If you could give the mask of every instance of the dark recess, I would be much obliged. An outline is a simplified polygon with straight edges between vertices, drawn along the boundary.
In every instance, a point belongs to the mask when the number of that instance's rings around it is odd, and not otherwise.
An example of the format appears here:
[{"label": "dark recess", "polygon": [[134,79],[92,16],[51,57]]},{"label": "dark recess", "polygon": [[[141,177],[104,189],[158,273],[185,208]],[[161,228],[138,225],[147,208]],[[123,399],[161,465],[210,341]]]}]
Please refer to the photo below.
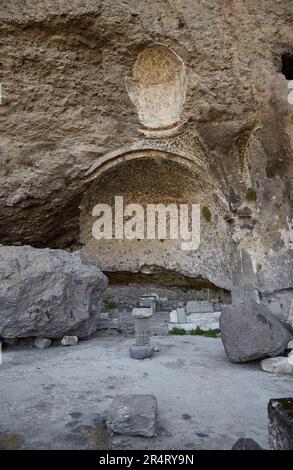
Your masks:
[{"label": "dark recess", "polygon": [[293,55],[286,53],[285,52],[282,56],[282,70],[281,70],[283,74],[286,78],[288,80],[293,80]]}]

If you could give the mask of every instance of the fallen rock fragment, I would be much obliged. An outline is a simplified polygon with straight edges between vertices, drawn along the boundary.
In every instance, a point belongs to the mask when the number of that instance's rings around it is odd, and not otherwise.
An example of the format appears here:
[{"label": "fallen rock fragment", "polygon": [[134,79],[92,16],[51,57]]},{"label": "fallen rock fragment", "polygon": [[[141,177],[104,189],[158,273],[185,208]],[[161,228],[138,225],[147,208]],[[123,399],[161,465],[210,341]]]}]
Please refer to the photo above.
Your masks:
[{"label": "fallen rock fragment", "polygon": [[114,399],[108,412],[106,423],[109,429],[114,433],[132,436],[137,436],[152,437],[156,435],[157,419],[157,401],[155,396],[150,394],[143,394],[139,395],[131,394],[120,395],[115,398]]},{"label": "fallen rock fragment", "polygon": [[64,336],[61,341],[61,345],[64,346],[75,346],[78,342],[78,337],[76,336]]},{"label": "fallen rock fragment", "polygon": [[36,340],[34,342],[34,346],[40,349],[44,349],[48,348],[51,344],[51,340],[47,338],[36,338]]},{"label": "fallen rock fragment", "polygon": [[293,373],[293,364],[290,364],[288,358],[286,357],[280,356],[282,357],[277,357],[265,359],[261,361],[260,365],[262,370],[266,372],[288,374]]}]

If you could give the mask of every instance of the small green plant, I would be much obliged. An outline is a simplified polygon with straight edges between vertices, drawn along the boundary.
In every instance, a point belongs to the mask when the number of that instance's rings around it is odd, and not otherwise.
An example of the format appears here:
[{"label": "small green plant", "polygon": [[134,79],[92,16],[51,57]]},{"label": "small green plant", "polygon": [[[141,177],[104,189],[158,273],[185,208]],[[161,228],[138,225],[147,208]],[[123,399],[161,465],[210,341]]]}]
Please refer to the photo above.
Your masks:
[{"label": "small green plant", "polygon": [[196,335],[208,337],[215,338],[219,337],[220,333],[220,330],[217,329],[213,330],[203,331],[201,328],[197,327],[196,329],[193,329],[190,331],[190,335]]},{"label": "small green plant", "polygon": [[175,327],[171,330],[170,330],[169,334],[174,335],[184,335],[186,334],[186,330],[182,328]]},{"label": "small green plant", "polygon": [[210,223],[211,221],[211,212],[209,208],[210,207],[204,206],[202,208],[202,214],[206,221]]},{"label": "small green plant", "polygon": [[255,189],[254,189],[250,187],[249,186],[246,190],[246,199],[249,201],[256,201],[257,197],[257,193],[256,193]]},{"label": "small green plant", "polygon": [[115,302],[111,300],[105,299],[104,299],[102,303],[103,307],[107,310],[110,310],[116,308],[117,306]]},{"label": "small green plant", "polygon": [[217,329],[213,330],[205,331],[198,327],[189,331],[186,331],[186,330],[182,328],[175,327],[171,330],[170,330],[169,334],[174,335],[187,335],[185,334],[203,336],[213,338],[218,338],[220,335],[220,330]]}]

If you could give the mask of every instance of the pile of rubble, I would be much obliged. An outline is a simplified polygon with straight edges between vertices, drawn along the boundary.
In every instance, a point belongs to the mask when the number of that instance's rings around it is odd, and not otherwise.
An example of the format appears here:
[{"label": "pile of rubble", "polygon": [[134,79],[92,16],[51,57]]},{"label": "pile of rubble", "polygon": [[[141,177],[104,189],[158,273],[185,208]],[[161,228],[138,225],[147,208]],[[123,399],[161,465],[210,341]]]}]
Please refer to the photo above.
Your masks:
[{"label": "pile of rubble", "polygon": [[179,307],[175,310],[172,310],[170,314],[169,331],[170,331],[174,328],[179,328],[183,329],[187,332],[199,328],[203,331],[219,330],[219,319],[221,311],[219,310],[220,306],[210,302],[206,301],[188,301],[185,307]]}]

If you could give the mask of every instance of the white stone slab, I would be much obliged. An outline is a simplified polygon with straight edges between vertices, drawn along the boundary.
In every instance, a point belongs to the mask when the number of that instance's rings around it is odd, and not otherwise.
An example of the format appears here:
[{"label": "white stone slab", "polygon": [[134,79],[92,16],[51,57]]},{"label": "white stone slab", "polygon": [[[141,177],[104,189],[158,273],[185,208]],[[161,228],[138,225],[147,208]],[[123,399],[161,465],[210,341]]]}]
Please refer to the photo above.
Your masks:
[{"label": "white stone slab", "polygon": [[177,323],[178,321],[178,315],[177,310],[172,310],[170,313],[170,323]]},{"label": "white stone slab", "polygon": [[219,329],[219,325],[213,324],[212,323],[213,327],[211,327],[211,324],[206,324],[206,325],[195,323],[178,323],[172,322],[168,323],[168,331],[170,331],[174,328],[184,329],[186,332],[199,328],[203,331],[208,331],[212,330]]},{"label": "white stone slab", "polygon": [[207,313],[212,312],[214,311],[213,304],[207,301],[188,301],[186,305],[186,310],[187,314],[198,313]]},{"label": "white stone slab", "polygon": [[143,307],[145,308],[140,307],[138,308],[133,308],[132,311],[132,316],[135,317],[145,317],[145,318],[153,316],[152,315],[152,308],[148,307]]},{"label": "white stone slab", "polygon": [[177,308],[178,323],[185,323],[186,321],[186,313],[185,308],[181,307],[179,308]]},{"label": "white stone slab", "polygon": [[201,313],[197,313],[191,314],[186,317],[186,321],[189,322],[195,322],[199,323],[206,322],[215,322],[219,323],[219,319],[221,312],[217,311],[219,312]]}]

